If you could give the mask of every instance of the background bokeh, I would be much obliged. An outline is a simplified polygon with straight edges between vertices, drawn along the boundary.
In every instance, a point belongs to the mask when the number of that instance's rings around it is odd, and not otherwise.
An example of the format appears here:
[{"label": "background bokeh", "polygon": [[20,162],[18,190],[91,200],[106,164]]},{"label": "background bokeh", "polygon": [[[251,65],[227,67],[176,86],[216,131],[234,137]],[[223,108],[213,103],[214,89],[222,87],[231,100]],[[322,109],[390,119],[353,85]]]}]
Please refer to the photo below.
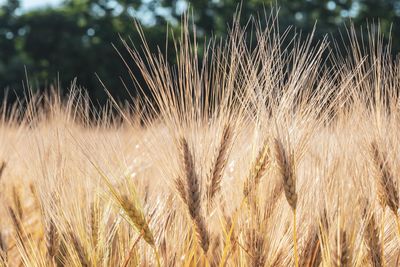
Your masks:
[{"label": "background bokeh", "polygon": [[[87,90],[94,104],[103,105],[108,97],[99,79],[103,82],[112,95],[119,100],[127,99],[129,95],[124,86],[124,82],[131,89],[130,93],[135,96],[135,91],[130,80],[128,72],[115,49],[119,50],[124,58],[128,58],[119,37],[130,38],[132,45],[139,46],[141,42],[133,23],[135,18],[141,23],[149,44],[155,52],[158,46],[165,47],[166,39],[172,44],[172,34],[167,34],[167,23],[170,30],[179,31],[179,21],[184,11],[191,7],[200,43],[212,36],[224,37],[238,7],[238,1],[230,0],[198,0],[194,1],[176,0],[60,0],[56,4],[34,8],[25,8],[26,2],[22,3],[18,0],[3,0],[0,5],[0,101],[7,95],[8,101],[14,101],[19,97],[23,96],[28,86],[33,90],[48,90],[54,84],[66,93],[72,80]],[[291,24],[304,36],[311,32],[317,20],[316,39],[320,39],[327,34],[331,38],[340,39],[340,34],[345,32],[345,26],[352,21],[356,27],[365,29],[368,23],[379,23],[387,41],[391,32],[394,54],[400,50],[400,0],[338,0],[334,1],[322,0],[247,0],[242,2],[241,22],[245,23],[251,17],[264,16],[264,10],[268,14],[273,6],[279,5],[279,20],[282,31]],[[168,49],[168,58],[174,60],[173,49]]]}]

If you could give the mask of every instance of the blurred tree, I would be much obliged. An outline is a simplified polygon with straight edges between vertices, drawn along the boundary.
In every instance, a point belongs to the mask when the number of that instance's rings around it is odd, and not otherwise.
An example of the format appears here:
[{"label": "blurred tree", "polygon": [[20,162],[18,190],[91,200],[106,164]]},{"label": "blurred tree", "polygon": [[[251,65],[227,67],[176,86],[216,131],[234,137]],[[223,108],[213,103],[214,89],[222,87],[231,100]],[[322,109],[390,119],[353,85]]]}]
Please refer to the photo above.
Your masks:
[{"label": "blurred tree", "polygon": [[[105,92],[96,75],[100,77],[111,93],[118,98],[125,99],[128,95],[120,79],[129,80],[126,68],[112,45],[114,43],[121,53],[126,52],[118,38],[130,38],[135,45],[139,44],[139,37],[133,25],[134,14],[145,5],[140,1],[121,0],[117,1],[105,0],[75,0],[65,1],[60,7],[35,10],[17,15],[19,4],[18,0],[10,0],[7,4],[2,7],[0,15],[0,87],[4,95],[4,88],[10,88],[18,94],[22,94],[22,83],[25,78],[24,71],[24,66],[26,66],[33,89],[43,89],[48,88],[50,84],[56,84],[60,82],[62,88],[67,88],[71,81],[76,77],[79,84],[88,89],[89,94],[95,103],[104,104],[107,97]],[[166,27],[148,27],[144,24],[143,29],[153,49],[158,45],[165,46]],[[158,24],[166,24],[160,17],[155,17]],[[155,8],[149,5],[145,8]],[[124,57],[129,61],[128,55]]]},{"label": "blurred tree", "polygon": [[1,92],[0,97],[4,97],[5,91],[11,86],[16,88],[21,87],[21,83],[16,86],[17,81],[23,77],[23,65],[24,59],[20,50],[20,40],[18,37],[18,18],[15,13],[19,6],[19,0],[8,0],[4,5],[0,7],[0,84]]}]

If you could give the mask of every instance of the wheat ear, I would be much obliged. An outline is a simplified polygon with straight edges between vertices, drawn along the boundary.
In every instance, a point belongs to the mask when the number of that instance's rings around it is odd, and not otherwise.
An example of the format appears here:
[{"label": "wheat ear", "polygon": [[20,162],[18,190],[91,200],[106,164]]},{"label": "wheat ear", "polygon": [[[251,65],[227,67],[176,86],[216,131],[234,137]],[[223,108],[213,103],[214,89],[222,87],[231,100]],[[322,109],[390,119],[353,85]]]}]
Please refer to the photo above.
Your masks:
[{"label": "wheat ear", "polygon": [[379,236],[379,228],[376,222],[374,213],[372,213],[369,219],[368,219],[365,231],[365,238],[368,245],[372,264],[375,267],[385,266],[384,265],[384,260],[383,247],[381,247],[381,244]]},{"label": "wheat ear", "polygon": [[377,185],[378,193],[378,197],[383,209],[385,209],[386,204],[395,215],[398,233],[400,237],[400,229],[399,206],[399,193],[397,188],[397,184],[394,177],[388,161],[388,156],[386,152],[382,151],[379,147],[377,142],[373,141],[371,144],[371,148],[373,161],[377,172],[375,179]]},{"label": "wheat ear", "polygon": [[55,224],[53,220],[53,219],[50,218],[46,228],[46,246],[48,255],[51,261],[54,257],[55,257],[58,251],[59,245],[59,238]]},{"label": "wheat ear", "polygon": [[15,207],[19,218],[22,220],[24,215],[22,204],[21,200],[20,193],[16,186],[14,184],[12,192],[12,196],[14,204]]},{"label": "wheat ear", "polygon": [[131,223],[136,227],[143,237],[144,240],[150,245],[154,247],[155,245],[154,238],[143,213],[139,207],[134,203],[131,201],[127,195],[122,195],[121,198],[121,206],[128,218]]},{"label": "wheat ear", "polygon": [[188,202],[187,201],[187,190],[185,184],[185,182],[180,176],[174,180],[175,186],[179,194],[179,195],[184,203]]},{"label": "wheat ear", "polygon": [[199,180],[196,173],[194,159],[192,154],[190,151],[189,146],[185,138],[181,138],[180,143],[180,148],[183,165],[183,169],[184,175],[186,181],[185,185],[186,191],[186,201],[185,203],[188,208],[189,214],[193,222],[197,236],[204,253],[206,254],[208,250],[209,244],[209,234],[206,228],[205,220],[201,213],[201,196]]},{"label": "wheat ear", "polygon": [[214,199],[217,194],[221,189],[221,183],[223,175],[224,170],[228,159],[229,148],[231,144],[233,136],[231,127],[228,123],[224,127],[222,135],[219,146],[216,152],[216,158],[214,162],[213,161],[213,166],[208,177],[207,195],[208,199],[208,204],[210,208],[213,203]]},{"label": "wheat ear", "polygon": [[391,209],[393,213],[397,216],[398,211],[399,207],[399,195],[395,181],[390,166],[389,166],[387,154],[382,151],[379,147],[376,141],[371,142],[371,148],[373,160],[378,175],[375,176],[378,191],[378,195],[380,202],[383,207],[386,205]]},{"label": "wheat ear", "polygon": [[256,160],[252,163],[249,175],[245,181],[244,186],[243,193],[245,197],[248,197],[250,193],[256,189],[258,185],[265,173],[267,169],[269,161],[269,151],[268,140],[266,139],[263,144],[257,155],[257,156]]},{"label": "wheat ear", "polygon": [[92,243],[94,248],[96,250],[99,239],[99,231],[100,221],[99,223],[100,215],[99,216],[100,212],[97,202],[93,202],[90,207],[90,228]]},{"label": "wheat ear", "polygon": [[8,208],[11,220],[12,220],[16,233],[18,238],[22,241],[24,236],[23,232],[23,228],[22,223],[20,219],[14,209],[10,206]]}]

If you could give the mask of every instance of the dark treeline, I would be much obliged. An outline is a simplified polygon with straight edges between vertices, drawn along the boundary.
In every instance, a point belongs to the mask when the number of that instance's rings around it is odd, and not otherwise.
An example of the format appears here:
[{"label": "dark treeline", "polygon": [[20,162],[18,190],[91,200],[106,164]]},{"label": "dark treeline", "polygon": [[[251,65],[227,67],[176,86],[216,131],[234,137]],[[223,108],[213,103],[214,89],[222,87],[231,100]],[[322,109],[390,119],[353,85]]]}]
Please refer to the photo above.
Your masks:
[{"label": "dark treeline", "polygon": [[[131,67],[136,77],[140,80],[140,76],[128,56],[119,37],[131,40],[133,46],[140,47],[141,41],[134,25],[135,18],[142,26],[147,40],[153,51],[159,46],[161,50],[165,47],[166,37],[172,48],[172,34],[167,34],[167,28],[179,33],[179,23],[182,13],[190,7],[193,12],[193,19],[196,27],[200,45],[206,37],[215,36],[224,37],[238,7],[238,0],[198,0],[194,1],[176,0],[66,0],[56,7],[31,10],[21,10],[19,0],[7,0],[0,8],[0,101],[7,94],[10,102],[25,94],[27,77],[32,90],[47,90],[53,85],[66,89],[76,77],[76,83],[86,89],[94,104],[104,105],[107,97],[99,78],[116,99],[123,100],[130,97],[124,86],[124,82],[130,89],[130,94],[136,94],[129,77],[127,69],[116,51],[118,49]],[[338,0],[334,1],[320,0],[248,0],[242,2],[241,13],[241,20],[243,24],[252,16],[263,16],[264,12],[269,13],[272,5],[278,4],[281,30],[291,25],[302,31],[304,36],[312,30],[317,20],[316,40],[327,34],[340,40],[340,31],[345,32],[344,27],[350,20],[358,27],[365,27],[367,22],[379,22],[386,39],[391,31],[394,52],[400,51],[400,2],[396,0]],[[175,56],[173,49],[168,49],[168,58],[173,61]]]}]

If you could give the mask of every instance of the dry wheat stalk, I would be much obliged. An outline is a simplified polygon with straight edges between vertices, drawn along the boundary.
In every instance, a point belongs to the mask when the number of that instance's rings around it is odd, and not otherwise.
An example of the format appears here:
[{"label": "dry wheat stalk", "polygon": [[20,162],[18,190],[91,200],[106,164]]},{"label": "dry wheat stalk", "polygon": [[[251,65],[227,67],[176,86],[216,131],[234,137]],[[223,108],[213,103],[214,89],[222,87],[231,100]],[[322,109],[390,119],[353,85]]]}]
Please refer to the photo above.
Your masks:
[{"label": "dry wheat stalk", "polygon": [[229,148],[231,144],[233,136],[232,130],[230,124],[226,124],[224,127],[222,136],[220,142],[219,146],[216,153],[217,157],[213,163],[213,166],[208,177],[208,185],[207,190],[208,204],[210,208],[213,203],[214,199],[216,195],[221,189],[221,183],[223,174],[228,158]]},{"label": "dry wheat stalk", "polygon": [[196,174],[195,167],[194,159],[192,154],[190,151],[189,146],[185,138],[181,138],[180,143],[180,148],[183,165],[184,177],[186,177],[186,181],[185,185],[186,189],[186,201],[185,203],[188,208],[190,217],[194,223],[194,225],[198,239],[203,250],[206,255],[209,245],[209,240],[210,240],[208,231],[206,228],[205,220],[201,212],[201,197],[200,186],[198,178]]},{"label": "dry wheat stalk", "polygon": [[249,175],[245,181],[244,186],[243,193],[245,197],[248,197],[250,193],[251,192],[255,191],[258,185],[265,173],[267,169],[269,162],[269,151],[268,140],[266,139],[263,144],[257,155],[257,156],[256,160],[252,163]]}]

